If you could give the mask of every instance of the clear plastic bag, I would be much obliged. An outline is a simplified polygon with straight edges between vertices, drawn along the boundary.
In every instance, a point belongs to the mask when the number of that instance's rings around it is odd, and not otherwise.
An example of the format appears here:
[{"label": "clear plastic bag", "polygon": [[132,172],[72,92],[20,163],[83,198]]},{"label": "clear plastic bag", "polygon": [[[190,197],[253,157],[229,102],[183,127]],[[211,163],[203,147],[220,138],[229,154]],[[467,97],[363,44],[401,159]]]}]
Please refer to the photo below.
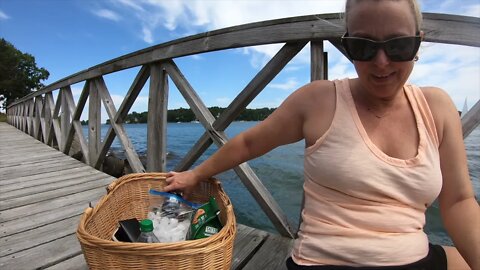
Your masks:
[{"label": "clear plastic bag", "polygon": [[148,218],[153,221],[154,230],[153,232],[160,242],[174,242],[186,240],[186,236],[190,226],[191,218],[194,212],[200,205],[188,201],[176,194],[158,191],[151,189],[149,192],[149,207]]}]

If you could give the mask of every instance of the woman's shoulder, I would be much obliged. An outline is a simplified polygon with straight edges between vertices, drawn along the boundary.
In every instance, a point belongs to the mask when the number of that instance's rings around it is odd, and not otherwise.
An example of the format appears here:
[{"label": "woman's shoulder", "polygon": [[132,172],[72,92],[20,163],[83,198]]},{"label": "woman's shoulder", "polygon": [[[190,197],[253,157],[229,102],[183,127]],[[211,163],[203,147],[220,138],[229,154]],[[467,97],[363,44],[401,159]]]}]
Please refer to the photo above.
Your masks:
[{"label": "woman's shoulder", "polygon": [[299,97],[299,98],[308,100],[312,102],[317,103],[321,101],[330,97],[334,97],[335,93],[335,86],[333,81],[325,80],[317,80],[309,83],[301,87],[296,91],[292,94]]},{"label": "woman's shoulder", "polygon": [[301,106],[305,114],[314,114],[318,115],[320,113],[322,116],[335,102],[335,95],[336,95],[334,82],[326,80],[317,80],[309,83],[301,87],[293,93],[291,98],[295,99],[297,105]]},{"label": "woman's shoulder", "polygon": [[442,141],[441,139],[445,126],[449,125],[453,122],[459,121],[458,111],[451,98],[447,92],[442,88],[430,86],[420,87],[425,98],[432,113],[439,136],[440,142]]},{"label": "woman's shoulder", "polygon": [[443,89],[435,86],[421,86],[423,87],[419,87],[424,95],[428,102],[433,102],[435,103],[448,101],[449,97],[448,93]]},{"label": "woman's shoulder", "polygon": [[436,113],[440,113],[445,112],[445,109],[454,106],[451,98],[447,92],[441,88],[432,86],[427,86],[423,87],[420,87],[421,90],[430,108],[434,114]]}]

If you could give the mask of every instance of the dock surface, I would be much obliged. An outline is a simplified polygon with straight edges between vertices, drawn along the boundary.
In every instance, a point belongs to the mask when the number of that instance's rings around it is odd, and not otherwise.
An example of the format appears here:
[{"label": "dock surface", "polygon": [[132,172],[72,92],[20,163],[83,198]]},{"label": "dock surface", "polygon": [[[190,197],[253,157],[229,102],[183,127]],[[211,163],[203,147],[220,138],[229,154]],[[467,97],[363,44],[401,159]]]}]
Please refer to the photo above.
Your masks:
[{"label": "dock surface", "polygon": [[[81,215],[90,202],[94,202],[107,193],[105,187],[116,179],[48,146],[8,124],[0,122],[0,269],[88,269],[75,233]],[[232,269],[286,269],[284,262],[289,254],[294,240],[239,224],[238,231],[234,246]]]}]

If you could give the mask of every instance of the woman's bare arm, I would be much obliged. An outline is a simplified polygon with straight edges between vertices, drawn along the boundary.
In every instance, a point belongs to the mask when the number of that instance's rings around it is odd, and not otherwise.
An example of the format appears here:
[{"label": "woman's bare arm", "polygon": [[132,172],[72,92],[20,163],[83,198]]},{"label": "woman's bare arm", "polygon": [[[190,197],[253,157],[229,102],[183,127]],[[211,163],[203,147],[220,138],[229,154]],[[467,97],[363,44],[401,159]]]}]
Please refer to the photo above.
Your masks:
[{"label": "woman's bare arm", "polygon": [[440,208],[445,227],[459,252],[472,269],[480,270],[480,208],[475,198],[468,171],[466,153],[463,139],[461,122],[457,110],[448,95],[443,90],[432,88],[426,91],[426,96],[433,113],[439,135],[440,144],[439,149],[443,183],[442,190],[439,197]]}]

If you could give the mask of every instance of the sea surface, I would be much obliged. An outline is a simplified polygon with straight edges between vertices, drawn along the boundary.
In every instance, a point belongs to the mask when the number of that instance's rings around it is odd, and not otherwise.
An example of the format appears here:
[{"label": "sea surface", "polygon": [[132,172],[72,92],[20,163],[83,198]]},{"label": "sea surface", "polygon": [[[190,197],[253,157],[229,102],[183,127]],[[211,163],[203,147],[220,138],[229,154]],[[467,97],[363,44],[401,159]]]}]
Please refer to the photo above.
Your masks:
[{"label": "sea surface", "polygon": [[[277,148],[263,156],[248,162],[286,214],[292,227],[296,229],[298,225],[302,197],[303,169],[304,141]],[[234,206],[237,222],[253,227],[276,233],[276,230],[269,220],[232,170],[216,176],[221,180],[228,195],[232,201]],[[169,123],[167,129],[167,170],[172,170],[202,135],[204,130],[200,123]],[[480,196],[480,127],[477,127],[465,141],[470,175],[478,202]],[[437,202],[426,211],[427,222],[425,230],[429,236],[431,242],[439,244],[450,245],[451,241],[443,227]],[[146,156],[147,148],[147,124],[125,124],[124,126],[129,137],[137,152],[141,156]],[[230,138],[256,124],[258,122],[233,122],[226,131],[226,135]],[[116,138],[111,149],[116,154],[124,157],[124,149]],[[218,148],[213,144],[200,158],[199,162],[203,161]],[[102,125],[102,136],[106,135],[109,125]],[[85,136],[88,128],[84,127]]]}]

